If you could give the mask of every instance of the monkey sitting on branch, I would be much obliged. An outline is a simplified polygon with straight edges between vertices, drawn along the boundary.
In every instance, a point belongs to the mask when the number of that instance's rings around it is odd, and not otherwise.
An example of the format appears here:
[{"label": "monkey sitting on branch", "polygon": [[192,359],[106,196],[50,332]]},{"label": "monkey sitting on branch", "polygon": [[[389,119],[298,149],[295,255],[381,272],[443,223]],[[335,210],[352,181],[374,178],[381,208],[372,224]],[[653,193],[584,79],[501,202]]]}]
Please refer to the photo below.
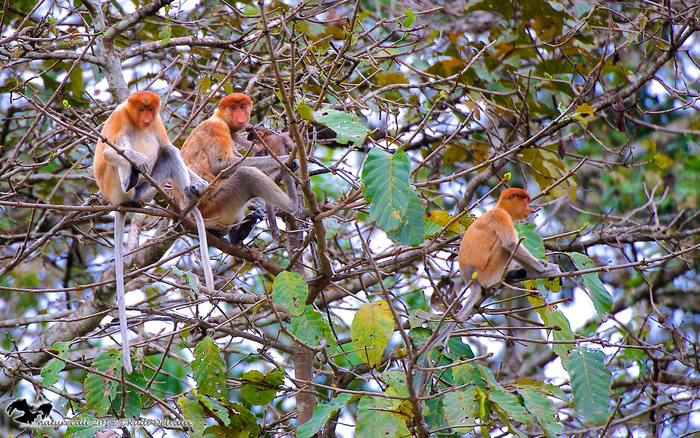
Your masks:
[{"label": "monkey sitting on branch", "polygon": [[[199,176],[213,185],[197,204],[207,222],[206,227],[214,233],[223,234],[228,230],[228,240],[236,245],[245,239],[255,225],[264,216],[258,211],[244,216],[245,207],[251,199],[257,197],[269,204],[291,214],[297,210],[297,198],[294,194],[296,187],[290,173],[296,169],[281,169],[280,162],[285,163],[289,155],[282,155],[275,158],[271,156],[241,156],[236,149],[237,145],[252,150],[254,144],[242,136],[240,132],[250,125],[252,101],[248,95],[241,93],[232,93],[223,98],[212,116],[197,126],[186,140],[180,152],[185,164]],[[282,170],[282,177],[288,192],[293,195],[289,196],[264,172],[272,172]],[[274,134],[270,143],[277,143],[277,138]]]},{"label": "monkey sitting on branch", "polygon": [[[159,112],[161,101],[157,94],[149,91],[139,91],[131,95],[113,111],[105,123],[95,150],[93,165],[93,173],[102,194],[114,205],[136,205],[147,202],[155,196],[156,190],[144,175],[148,175],[159,186],[168,181],[172,181],[173,189],[185,194],[184,200],[194,199],[207,187],[207,183],[187,168],[180,156],[177,148],[171,144]],[[114,242],[115,252],[115,276],[123,354],[124,367],[128,374],[132,372],[124,296],[123,245],[125,214],[115,210]],[[192,210],[195,219],[199,235],[202,264],[207,289],[213,292],[214,284],[209,258],[203,218],[196,208]]]},{"label": "monkey sitting on branch", "polygon": [[[534,257],[520,242],[518,233],[513,222],[522,221],[532,214],[533,210],[529,205],[530,197],[526,191],[518,188],[510,188],[502,192],[496,206],[473,222],[464,234],[459,251],[460,272],[464,282],[470,291],[469,296],[456,313],[454,321],[449,321],[436,332],[425,349],[426,353],[443,342],[452,332],[458,323],[464,322],[475,308],[484,299],[484,290],[497,286],[504,278],[523,279],[527,277],[545,277],[562,273],[559,266]],[[419,390],[425,382],[425,372],[418,378]],[[423,365],[427,366],[427,354]],[[451,308],[459,307],[454,303]]]}]

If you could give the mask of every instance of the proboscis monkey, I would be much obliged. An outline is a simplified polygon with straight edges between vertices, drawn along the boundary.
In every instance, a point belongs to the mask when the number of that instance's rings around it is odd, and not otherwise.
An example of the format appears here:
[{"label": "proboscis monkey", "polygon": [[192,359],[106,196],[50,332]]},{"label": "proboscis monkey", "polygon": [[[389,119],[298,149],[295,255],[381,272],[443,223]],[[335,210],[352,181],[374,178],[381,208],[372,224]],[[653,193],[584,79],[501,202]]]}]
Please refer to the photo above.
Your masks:
[{"label": "proboscis monkey", "polygon": [[[251,132],[246,139],[253,142],[251,150],[253,156],[262,156],[269,155],[268,150],[278,156],[282,156],[289,153],[294,146],[293,140],[291,138],[287,133],[278,133],[263,127],[254,127],[255,132]],[[258,140],[258,136],[264,142],[267,148]]]},{"label": "proboscis monkey", "polygon": [[[294,145],[293,141],[287,133],[278,133],[263,127],[255,127],[248,125],[245,130],[251,131],[246,139],[252,142],[250,145],[242,145],[245,149],[250,148],[251,152],[254,156],[263,156],[270,155],[281,156],[287,154],[293,149]],[[296,199],[297,194],[295,181],[286,172],[282,173],[281,170],[270,172],[270,178],[278,184],[280,180],[280,172],[288,194],[292,199]],[[265,210],[268,220],[271,235],[276,239],[279,239],[279,235],[272,205],[266,204]]]},{"label": "proboscis monkey", "polygon": [[[530,197],[526,191],[516,188],[511,188],[503,191],[496,206],[477,219],[465,232],[459,249],[459,260],[461,275],[465,283],[470,289],[469,297],[456,314],[456,321],[450,321],[440,328],[438,332],[427,348],[426,352],[443,342],[454,329],[457,323],[462,321],[482,299],[483,290],[497,286],[515,267],[508,264],[511,259],[524,268],[529,277],[545,277],[561,273],[559,266],[534,257],[520,243],[518,233],[514,226],[514,222],[524,220],[534,212],[529,204]],[[421,388],[425,378],[418,380]]]},{"label": "proboscis monkey", "polygon": [[[214,232],[220,232],[229,229],[228,236],[231,243],[239,243],[246,238],[258,220],[262,219],[262,214],[257,211],[244,217],[244,209],[250,199],[258,197],[288,213],[296,211],[296,201],[291,199],[265,172],[281,169],[279,164],[273,157],[241,157],[236,150],[236,144],[241,144],[250,148],[251,143],[239,133],[249,124],[253,101],[246,94],[232,93],[222,99],[213,115],[195,128],[185,142],[180,152],[185,163],[202,178],[210,182],[223,171],[225,172],[202,198],[198,205],[202,214],[207,221],[207,227]],[[289,156],[278,156],[280,161],[285,162]]]},{"label": "proboscis monkey", "polygon": [[[114,205],[132,205],[147,202],[155,196],[156,190],[141,174],[148,174],[159,185],[168,181],[188,199],[198,196],[207,186],[206,182],[187,168],[180,156],[177,148],[171,144],[159,113],[161,102],[158,94],[148,91],[140,91],[131,95],[115,109],[104,124],[102,135],[108,142],[122,150],[123,156],[113,147],[101,140],[97,142],[93,164],[93,173],[102,194]],[[115,249],[115,276],[124,365],[127,374],[132,372],[129,347],[124,295],[123,244],[125,214],[117,211],[115,215],[114,245]],[[213,292],[214,283],[210,265],[203,218],[198,210],[192,209],[197,225],[206,287]]]}]

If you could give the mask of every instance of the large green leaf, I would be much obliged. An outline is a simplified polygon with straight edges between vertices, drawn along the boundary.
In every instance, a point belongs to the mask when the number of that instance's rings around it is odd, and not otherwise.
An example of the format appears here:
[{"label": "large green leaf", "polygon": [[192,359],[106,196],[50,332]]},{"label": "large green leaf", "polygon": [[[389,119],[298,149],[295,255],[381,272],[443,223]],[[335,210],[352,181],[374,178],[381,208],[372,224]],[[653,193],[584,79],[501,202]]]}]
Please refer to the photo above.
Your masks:
[{"label": "large green leaf", "polygon": [[196,438],[202,437],[202,434],[207,421],[204,417],[204,411],[202,405],[196,400],[191,400],[187,399],[182,395],[178,400],[182,414],[185,420],[191,422],[193,427],[192,436]]},{"label": "large green leaf", "polygon": [[[575,337],[570,327],[570,323],[561,311],[557,310],[555,306],[545,305],[545,300],[537,296],[529,296],[528,299],[531,304],[537,308],[537,312],[546,326],[555,326],[560,328],[560,330],[548,330],[552,335],[553,340],[557,341],[568,340],[574,341]],[[562,357],[566,355],[568,351],[574,348],[576,344],[572,343],[562,344],[558,343],[551,345],[554,353]]]},{"label": "large green leaf", "polygon": [[[596,311],[601,317],[610,312],[613,302],[611,294],[606,290],[597,273],[582,274],[583,281],[590,294]],[[573,261],[579,270],[594,268],[595,266],[590,258],[583,254],[577,253],[566,253]]]},{"label": "large green leaf", "polygon": [[545,254],[545,250],[542,237],[535,232],[535,225],[531,223],[525,224],[519,223],[515,225],[520,237],[525,239],[520,244],[531,253],[535,258],[542,258]]},{"label": "large green leaf", "polygon": [[241,393],[244,399],[248,402],[255,405],[265,405],[273,401],[277,392],[282,384],[284,379],[284,375],[280,370],[275,370],[264,374],[256,370],[252,370],[245,373],[242,377],[243,385],[241,389]]},{"label": "large green leaf", "polygon": [[377,301],[373,303],[366,303],[362,305],[355,315],[351,327],[351,335],[353,347],[358,357],[366,363],[372,366],[378,366],[381,362],[382,355],[394,330],[394,321],[388,303],[384,301]]},{"label": "large green leaf", "polygon": [[489,394],[489,400],[499,407],[507,414],[510,419],[526,424],[530,424],[530,416],[519,400],[515,395],[503,390],[497,390]]},{"label": "large green leaf", "polygon": [[608,404],[611,394],[611,373],[604,367],[605,354],[601,351],[578,347],[571,351],[568,358],[563,363],[570,376],[573,395],[575,413],[582,415],[588,421],[594,424],[603,424],[609,419]]},{"label": "large green leaf", "polygon": [[328,345],[336,345],[331,328],[325,320],[323,315],[312,307],[307,305],[302,315],[291,318],[291,323],[292,333],[303,342],[313,346],[318,346],[321,339],[325,339]]},{"label": "large green leaf", "polygon": [[344,393],[339,395],[326,404],[320,404],[315,407],[312,418],[297,429],[296,436],[298,438],[309,438],[321,429],[330,418],[333,415],[339,410],[347,405],[353,396],[352,394]]},{"label": "large green leaf", "polygon": [[273,283],[272,298],[276,304],[285,306],[290,313],[294,316],[299,316],[303,314],[306,305],[305,300],[308,293],[308,286],[301,275],[297,273],[284,271],[277,275]]},{"label": "large green leaf", "polygon": [[313,116],[316,121],[328,127],[336,133],[338,143],[347,144],[352,141],[355,147],[361,146],[364,142],[365,137],[367,133],[367,129],[361,121],[359,117],[354,114],[328,108],[323,108],[314,112]]},{"label": "large green leaf", "polygon": [[366,199],[372,203],[370,210],[370,217],[375,220],[380,228],[386,231],[396,230],[400,225],[408,207],[409,200],[413,193],[409,184],[410,166],[407,154],[401,148],[392,154],[376,149],[371,149],[367,157],[362,170],[362,181],[364,185],[363,193]]},{"label": "large green leaf", "polygon": [[[127,391],[125,411],[129,417],[139,417],[142,406],[140,398],[141,393],[127,385],[120,385],[117,380],[107,380],[103,377],[93,373],[89,373],[84,382],[85,396],[88,407],[95,410],[97,416],[102,417],[112,413],[114,409],[121,413],[121,391]],[[118,378],[121,371],[121,351],[114,349],[110,349],[99,354],[92,363],[92,368],[104,373]],[[130,375],[125,375],[129,381],[134,380],[139,374],[135,372]]]},{"label": "large green leaf", "polygon": [[450,425],[457,425],[465,419],[475,415],[475,404],[476,388],[473,386],[469,386],[458,390],[450,392],[444,395],[443,399],[445,414]]},{"label": "large green leaf", "polygon": [[408,198],[408,206],[402,222],[395,233],[389,235],[392,239],[404,245],[416,246],[425,241],[426,229],[426,222],[424,217],[425,213],[425,208],[414,189],[411,189],[411,194]]},{"label": "large green leaf", "polygon": [[220,353],[220,350],[211,337],[208,336],[196,345],[194,352],[195,359],[191,363],[194,378],[198,385],[198,391],[200,394],[209,395],[215,398],[224,398],[227,392],[226,386],[225,365]]},{"label": "large green leaf", "polygon": [[395,436],[401,426],[405,427],[405,420],[394,414],[386,411],[393,409],[392,403],[387,399],[376,397],[364,396],[358,404],[356,428],[355,433],[355,438],[387,438]]}]

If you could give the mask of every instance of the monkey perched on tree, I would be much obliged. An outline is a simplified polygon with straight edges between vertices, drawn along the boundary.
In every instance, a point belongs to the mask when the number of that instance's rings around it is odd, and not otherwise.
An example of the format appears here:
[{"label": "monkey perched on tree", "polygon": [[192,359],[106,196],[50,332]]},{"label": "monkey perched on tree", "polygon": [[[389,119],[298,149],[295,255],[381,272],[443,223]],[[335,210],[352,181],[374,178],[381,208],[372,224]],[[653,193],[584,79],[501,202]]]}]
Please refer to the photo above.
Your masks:
[{"label": "monkey perched on tree", "polygon": [[[159,113],[161,102],[158,94],[148,91],[141,91],[133,94],[117,107],[104,124],[102,135],[107,141],[100,140],[96,146],[93,165],[93,173],[102,194],[114,205],[132,205],[147,202],[155,196],[156,190],[141,174],[148,174],[159,185],[172,180],[173,189],[185,194],[184,199],[198,197],[207,186],[206,182],[187,168],[180,157],[178,149],[171,144]],[[128,373],[132,372],[124,298],[123,242],[125,215],[116,210],[114,235],[115,257],[115,275],[123,353],[124,368]],[[214,288],[203,219],[198,210],[193,209],[199,235],[201,255],[206,286],[211,292]],[[123,157],[111,144],[121,149]]]},{"label": "monkey perched on tree", "polygon": [[[251,152],[253,156],[264,156],[269,155],[268,150],[277,156],[281,156],[287,154],[293,149],[294,145],[293,141],[287,133],[278,133],[263,127],[247,127],[246,129],[250,128],[255,131],[248,134],[247,140],[252,142]],[[264,146],[258,138],[258,137],[266,144]],[[249,148],[244,143],[243,148]]]},{"label": "monkey perched on tree", "polygon": [[[196,127],[185,142],[180,152],[185,163],[202,178],[210,182],[221,172],[225,172],[202,198],[198,205],[211,231],[220,232],[230,228],[228,236],[231,243],[238,243],[247,237],[256,222],[262,218],[262,214],[256,211],[244,217],[243,213],[246,205],[251,198],[258,197],[288,213],[294,212],[297,206],[295,196],[291,198],[280,189],[265,172],[281,169],[279,164],[273,157],[240,157],[235,148],[237,144],[251,149],[252,143],[243,137],[239,132],[249,125],[253,101],[246,94],[234,93],[223,98],[212,116]],[[286,181],[294,179],[290,177],[284,181],[288,191],[293,190],[294,184]],[[285,155],[277,157],[283,162],[289,157]]]},{"label": "monkey perched on tree", "polygon": [[[459,253],[460,272],[465,284],[470,288],[470,295],[456,315],[456,321],[450,321],[441,328],[427,347],[426,352],[443,342],[454,329],[457,323],[463,321],[473,309],[483,298],[483,290],[496,286],[513,271],[520,271],[524,269],[528,277],[545,277],[561,273],[559,266],[534,257],[520,243],[518,233],[514,226],[514,222],[524,220],[534,212],[529,205],[530,197],[524,190],[516,188],[503,190],[496,206],[477,219],[466,231],[461,242]],[[419,389],[424,381],[424,375],[419,380]],[[521,265],[508,264],[511,259]],[[519,273],[516,277],[523,279],[525,275]]]}]

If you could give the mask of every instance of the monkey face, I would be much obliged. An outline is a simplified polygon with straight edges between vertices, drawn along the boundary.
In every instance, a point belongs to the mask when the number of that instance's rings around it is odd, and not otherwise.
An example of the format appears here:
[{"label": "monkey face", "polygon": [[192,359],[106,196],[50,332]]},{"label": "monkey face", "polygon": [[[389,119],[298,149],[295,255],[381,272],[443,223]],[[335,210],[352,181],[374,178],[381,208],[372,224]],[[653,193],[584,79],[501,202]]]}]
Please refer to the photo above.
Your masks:
[{"label": "monkey face", "polygon": [[156,113],[157,115],[156,109],[152,106],[141,106],[137,108],[138,114],[139,123],[143,128],[151,126],[155,118]]},{"label": "monkey face", "polygon": [[235,93],[227,96],[220,102],[219,107],[223,112],[227,123],[233,131],[239,131],[245,128],[249,124],[252,108],[252,101],[249,96],[241,93]]}]

